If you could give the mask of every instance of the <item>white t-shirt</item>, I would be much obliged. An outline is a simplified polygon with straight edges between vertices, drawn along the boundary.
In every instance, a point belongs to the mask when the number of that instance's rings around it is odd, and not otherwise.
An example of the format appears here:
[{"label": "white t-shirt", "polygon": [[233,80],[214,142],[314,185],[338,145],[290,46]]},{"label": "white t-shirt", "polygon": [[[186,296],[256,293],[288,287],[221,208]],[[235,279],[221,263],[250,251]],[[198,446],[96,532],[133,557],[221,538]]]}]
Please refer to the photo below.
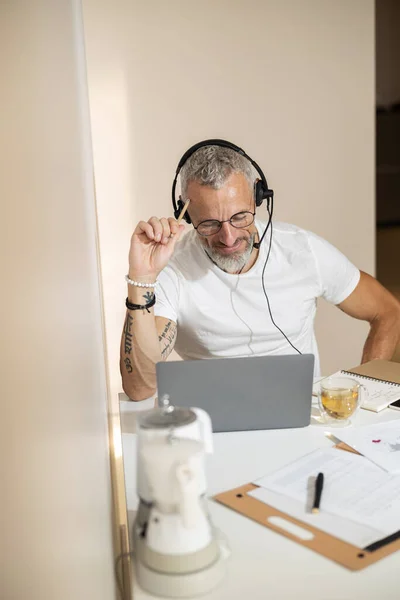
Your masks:
[{"label": "white t-shirt", "polygon": [[[177,323],[177,335],[175,350],[184,359],[198,359],[240,357],[297,353],[272,322],[262,284],[262,273],[267,258],[271,229],[266,235],[261,245],[256,262],[250,270],[243,274],[228,274],[213,264],[205,252],[194,230],[186,234],[178,245],[170,262],[160,274],[156,294],[155,315],[165,317]],[[313,353],[315,357],[315,376],[320,374],[319,356],[314,330],[317,297],[322,297],[334,304],[338,304],[347,298],[357,285],[360,277],[359,271],[341,252],[317,235],[289,224],[273,223],[271,250],[264,274],[264,283],[274,321],[301,353]],[[260,237],[267,224],[256,220],[256,224]]]}]

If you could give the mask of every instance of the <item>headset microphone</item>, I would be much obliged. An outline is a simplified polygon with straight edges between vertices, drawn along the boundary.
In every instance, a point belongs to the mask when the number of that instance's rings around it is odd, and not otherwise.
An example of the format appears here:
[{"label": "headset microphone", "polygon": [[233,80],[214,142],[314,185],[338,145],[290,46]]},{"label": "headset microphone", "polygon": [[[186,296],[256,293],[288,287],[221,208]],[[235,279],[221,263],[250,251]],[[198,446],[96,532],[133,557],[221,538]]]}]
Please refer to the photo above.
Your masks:
[{"label": "headset microphone", "polygon": [[[267,225],[259,241],[260,242],[254,242],[252,247],[258,250],[259,249],[264,238],[269,228],[271,222],[273,209],[271,206],[271,212],[268,210],[269,217]],[[272,205],[273,207],[273,202]]]}]

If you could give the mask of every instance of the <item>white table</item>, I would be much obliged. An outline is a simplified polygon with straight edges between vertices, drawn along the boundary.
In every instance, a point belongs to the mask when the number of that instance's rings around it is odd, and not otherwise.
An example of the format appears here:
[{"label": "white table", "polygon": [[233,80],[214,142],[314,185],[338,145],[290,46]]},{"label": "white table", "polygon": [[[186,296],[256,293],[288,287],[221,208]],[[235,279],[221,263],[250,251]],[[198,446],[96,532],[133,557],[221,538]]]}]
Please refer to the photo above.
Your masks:
[{"label": "white table", "polygon": [[[212,520],[227,535],[232,552],[228,565],[228,574],[220,588],[202,598],[206,600],[234,600],[244,598],[248,600],[368,600],[400,600],[400,553],[395,553],[360,572],[353,572],[211,500],[209,504]],[[215,453],[208,458],[207,472],[210,496],[252,481],[319,447],[328,447],[333,444],[325,435],[325,428],[319,425],[311,425],[307,428],[297,429],[226,433],[214,434]],[[131,529],[138,502],[136,494],[136,435],[130,432],[132,425],[132,411],[139,408],[122,402],[122,412],[123,448],[129,521]],[[400,419],[400,412],[388,409],[377,414],[362,410],[356,416],[354,426],[395,419]],[[135,585],[133,600],[147,600],[154,598]]]}]

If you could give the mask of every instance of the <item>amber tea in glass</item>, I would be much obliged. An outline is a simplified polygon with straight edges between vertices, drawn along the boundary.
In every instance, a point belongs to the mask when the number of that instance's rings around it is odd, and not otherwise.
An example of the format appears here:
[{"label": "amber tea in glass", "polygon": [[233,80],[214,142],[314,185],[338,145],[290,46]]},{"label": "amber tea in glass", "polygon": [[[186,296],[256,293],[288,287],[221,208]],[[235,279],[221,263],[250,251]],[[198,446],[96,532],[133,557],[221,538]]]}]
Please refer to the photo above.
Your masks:
[{"label": "amber tea in glass", "polygon": [[325,422],[330,424],[343,426],[349,424],[350,418],[354,415],[361,403],[361,385],[355,380],[348,377],[330,377],[323,380],[320,384],[319,400],[321,412],[325,418]]}]

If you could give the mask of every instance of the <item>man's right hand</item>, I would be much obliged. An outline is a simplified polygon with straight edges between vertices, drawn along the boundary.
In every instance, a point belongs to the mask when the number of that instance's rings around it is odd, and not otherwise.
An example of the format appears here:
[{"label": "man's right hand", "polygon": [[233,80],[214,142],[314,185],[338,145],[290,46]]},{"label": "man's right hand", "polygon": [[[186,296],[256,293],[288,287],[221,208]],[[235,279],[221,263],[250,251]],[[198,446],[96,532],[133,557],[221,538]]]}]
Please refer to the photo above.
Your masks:
[{"label": "man's right hand", "polygon": [[178,225],[177,221],[173,218],[163,218],[151,217],[148,222],[140,221],[136,227],[132,236],[129,255],[129,278],[142,281],[155,281],[158,275],[168,263],[173,253],[176,243],[180,238],[184,229],[184,225]]}]

